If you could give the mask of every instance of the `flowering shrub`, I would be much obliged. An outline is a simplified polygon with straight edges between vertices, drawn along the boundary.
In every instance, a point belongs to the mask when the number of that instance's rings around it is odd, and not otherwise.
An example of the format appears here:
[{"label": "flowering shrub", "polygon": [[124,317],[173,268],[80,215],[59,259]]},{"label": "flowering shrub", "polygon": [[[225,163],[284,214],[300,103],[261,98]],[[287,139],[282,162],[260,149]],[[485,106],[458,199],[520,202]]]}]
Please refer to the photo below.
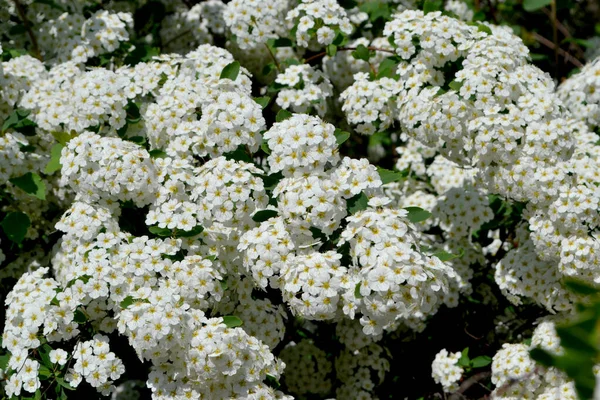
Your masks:
[{"label": "flowering shrub", "polygon": [[[557,399],[592,398],[600,371],[600,244],[600,150],[600,60],[591,60],[557,86],[543,59],[508,27],[507,8],[518,6],[507,0],[499,8],[463,1],[276,0],[137,1],[0,0],[0,288],[5,307],[0,357],[2,398],[49,399],[109,397],[113,399],[343,399],[440,398]],[[555,41],[555,59],[577,60]],[[532,13],[548,4],[525,0],[522,9]],[[555,29],[568,29],[557,21],[555,1],[548,12]]]}]

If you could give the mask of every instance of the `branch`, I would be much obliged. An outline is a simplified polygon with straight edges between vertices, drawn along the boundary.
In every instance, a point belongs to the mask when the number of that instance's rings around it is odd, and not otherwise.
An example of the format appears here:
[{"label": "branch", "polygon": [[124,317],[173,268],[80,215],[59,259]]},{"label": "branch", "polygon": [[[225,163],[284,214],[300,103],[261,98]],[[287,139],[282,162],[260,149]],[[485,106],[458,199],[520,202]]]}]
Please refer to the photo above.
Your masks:
[{"label": "branch", "polygon": [[22,21],[30,39],[32,44],[35,57],[39,60],[43,61],[38,44],[37,40],[31,28],[32,24],[28,19],[25,11],[22,5],[19,0],[14,0],[15,5],[20,18]]},{"label": "branch", "polygon": [[485,371],[476,374],[467,379],[468,380],[463,381],[458,390],[452,394],[449,398],[449,400],[455,400],[465,398],[464,393],[472,386],[478,383],[482,380],[484,380],[491,376],[491,372]]},{"label": "branch", "polygon": [[583,64],[576,58],[569,53],[557,46],[555,46],[553,42],[549,40],[535,32],[533,34],[534,39],[538,41],[541,44],[553,50],[556,50],[558,54],[564,57],[565,61],[567,61],[579,68],[583,68]]},{"label": "branch", "polygon": [[[324,56],[328,53],[324,52],[321,52],[308,58],[304,60],[304,63],[308,63]],[[393,54],[397,54],[392,50],[374,47],[368,46],[370,47],[367,47],[368,50],[384,52]],[[351,51],[358,49],[355,47],[341,47],[336,50],[339,51],[346,51],[353,50]]]}]

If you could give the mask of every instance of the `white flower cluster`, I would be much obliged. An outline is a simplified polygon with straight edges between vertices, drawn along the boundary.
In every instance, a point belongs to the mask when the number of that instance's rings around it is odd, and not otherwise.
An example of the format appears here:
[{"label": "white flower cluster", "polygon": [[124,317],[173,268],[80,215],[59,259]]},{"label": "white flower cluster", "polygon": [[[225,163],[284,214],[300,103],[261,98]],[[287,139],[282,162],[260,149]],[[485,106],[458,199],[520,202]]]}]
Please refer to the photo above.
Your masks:
[{"label": "white flower cluster", "polygon": [[463,372],[464,374],[464,369],[457,364],[462,352],[450,353],[445,349],[443,349],[437,353],[431,367],[432,369],[432,376],[436,383],[443,385],[444,392],[453,392],[458,390],[458,382],[462,377]]},{"label": "white flower cluster", "polygon": [[386,374],[390,369],[390,363],[386,356],[389,356],[381,346],[373,343],[358,350],[353,351],[346,349],[336,358],[335,362],[336,378],[344,383],[336,389],[336,394],[337,398],[350,399],[367,399],[376,398],[373,392],[377,386],[383,383]]},{"label": "white flower cluster", "polygon": [[225,23],[235,37],[236,42],[242,50],[253,48],[262,45],[266,45],[267,40],[286,36],[287,32],[287,27],[284,23],[286,14],[290,6],[290,0],[277,0],[265,2],[258,0],[234,0],[227,3],[223,16]]},{"label": "white flower cluster", "polygon": [[342,110],[343,110],[349,123],[356,126],[356,131],[365,135],[371,135],[377,132],[383,131],[390,127],[396,117],[397,107],[395,99],[402,90],[402,86],[400,82],[390,78],[384,78],[374,81],[369,80],[369,74],[361,72],[354,75],[355,82],[340,95],[340,99],[343,100]]},{"label": "white flower cluster", "polygon": [[297,114],[281,122],[274,124],[268,131],[264,133],[264,137],[270,150],[268,161],[272,173],[281,171],[285,177],[300,176],[307,177],[324,171],[326,165],[336,165],[339,159],[336,139],[334,134],[335,126],[326,123],[316,117],[309,116],[305,114]]},{"label": "white flower cluster", "polygon": [[308,339],[304,339],[298,343],[291,342],[281,351],[280,356],[282,360],[286,365],[286,371],[283,380],[291,393],[301,396],[310,394],[315,395],[323,395],[328,393],[331,389],[332,384],[331,380],[328,376],[332,370],[332,363],[328,360],[325,352]]},{"label": "white flower cluster", "polygon": [[288,12],[286,20],[293,22],[296,27],[296,40],[299,46],[307,48],[311,50],[317,50],[331,44],[334,40],[338,30],[347,35],[352,33],[353,27],[344,9],[334,0],[302,0],[302,2],[295,8]]},{"label": "white flower cluster", "polygon": [[452,280],[457,278],[455,272],[436,257],[429,257],[415,250],[416,236],[411,231],[410,224],[406,218],[407,211],[380,207],[372,210],[358,212],[347,219],[349,223],[342,233],[338,246],[349,243],[352,262],[350,273],[356,286],[355,292],[360,293],[357,298],[353,292],[345,294],[344,313],[353,318],[355,312],[359,312],[363,315],[360,320],[366,334],[377,335],[400,319],[421,318],[434,313],[445,301],[445,295]]},{"label": "white flower cluster", "polygon": [[87,19],[81,13],[64,13],[57,17],[43,22],[38,27],[39,44],[44,52],[44,56],[57,64],[67,61],[72,61],[76,63],[83,63],[93,57],[116,50],[121,43],[129,40],[128,28],[133,27],[133,16],[129,13],[112,13],[106,10],[98,10]]},{"label": "white flower cluster", "polygon": [[527,398],[549,400],[558,398],[568,400],[576,400],[578,397],[576,393],[574,383],[568,379],[565,373],[555,368],[545,368],[536,364],[529,354],[529,350],[536,347],[540,347],[556,355],[561,353],[560,340],[556,334],[553,321],[548,320],[540,323],[534,331],[530,346],[523,344],[504,344],[501,350],[497,352],[493,359],[492,368],[492,382],[497,386],[493,394],[495,398],[502,399]]},{"label": "white flower cluster", "polygon": [[314,108],[319,116],[323,117],[327,111],[327,101],[332,94],[333,88],[327,76],[322,72],[313,68],[305,63],[301,65],[291,65],[282,73],[277,76],[274,82],[287,87],[279,91],[276,101],[277,105],[284,109],[288,109],[296,113],[305,113]]},{"label": "white flower cluster", "polygon": [[156,169],[148,152],[132,142],[128,142],[118,138],[102,137],[90,132],[85,132],[71,140],[63,150],[61,157],[62,167],[62,181],[72,187],[81,197],[84,201],[95,202],[100,200],[125,201],[130,200],[140,206],[150,203],[159,186],[159,180]]},{"label": "white flower cluster", "polygon": [[557,94],[567,107],[578,120],[585,121],[592,130],[600,127],[600,57],[591,61],[584,66],[580,72],[567,79],[558,87]]}]

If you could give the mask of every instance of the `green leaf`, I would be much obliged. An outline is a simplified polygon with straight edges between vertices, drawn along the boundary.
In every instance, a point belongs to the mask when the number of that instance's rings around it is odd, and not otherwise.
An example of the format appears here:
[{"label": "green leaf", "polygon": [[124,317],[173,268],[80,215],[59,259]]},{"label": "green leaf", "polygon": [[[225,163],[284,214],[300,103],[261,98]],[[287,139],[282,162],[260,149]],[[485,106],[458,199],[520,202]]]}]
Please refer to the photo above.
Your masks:
[{"label": "green leaf", "polygon": [[353,214],[360,211],[365,210],[368,206],[368,197],[362,192],[347,200],[347,209],[349,214]]},{"label": "green leaf", "polygon": [[460,366],[465,367],[469,366],[470,362],[468,355],[469,349],[467,346],[461,353],[461,356],[458,361],[457,364]]},{"label": "green leaf", "polygon": [[[1,129],[1,133],[4,134],[8,129],[20,130],[20,128],[31,127],[36,125],[32,121],[27,119],[27,116],[29,116],[30,112],[29,110],[22,109],[14,110],[4,122]],[[32,132],[27,132],[30,137]]]},{"label": "green leaf", "polygon": [[594,287],[585,282],[573,278],[567,277],[563,280],[564,287],[573,293],[585,296],[597,294],[599,293],[600,289]]},{"label": "green leaf", "polygon": [[459,82],[455,80],[451,81],[448,86],[450,87],[449,88],[457,92],[459,91],[463,84],[462,82]]},{"label": "green leaf", "polygon": [[424,221],[433,215],[430,212],[418,207],[405,207],[407,208],[403,208],[408,211],[408,213],[407,217],[411,222],[416,223]]},{"label": "green leaf", "polygon": [[139,145],[140,146],[144,146],[146,143],[146,138],[142,136],[134,136],[124,139]]},{"label": "green leaf", "polygon": [[127,296],[125,299],[120,302],[120,307],[123,309],[125,309],[135,302],[132,296]]},{"label": "green leaf", "polygon": [[327,46],[326,50],[326,54],[331,57],[334,57],[337,52],[337,46],[333,44],[331,44]]},{"label": "green leaf", "polygon": [[547,367],[551,367],[555,365],[555,356],[543,349],[539,348],[535,348],[529,351],[529,352],[532,359],[543,366]]},{"label": "green leaf", "polygon": [[42,365],[44,365],[50,368],[52,367],[52,363],[50,360],[49,354],[52,349],[48,344],[43,344],[39,350],[39,354],[42,360]]},{"label": "green leaf", "polygon": [[9,361],[11,356],[10,354],[4,354],[0,356],[0,370],[6,370]]},{"label": "green leaf", "polygon": [[398,64],[398,60],[394,57],[388,57],[380,63],[377,78],[387,77],[392,78],[396,73],[396,68]]},{"label": "green leaf", "polygon": [[74,312],[74,316],[73,321],[79,324],[82,324],[88,321],[86,315],[80,310],[78,309]]},{"label": "green leaf", "polygon": [[272,154],[271,153],[271,150],[269,149],[268,144],[267,142],[263,141],[261,144],[261,149],[268,155]]},{"label": "green leaf", "polygon": [[47,367],[44,365],[40,365],[38,371],[38,376],[39,376],[41,380],[45,380],[49,379],[52,375],[52,371]]},{"label": "green leaf", "polygon": [[464,250],[461,249],[461,251],[459,254],[455,254],[449,253],[445,251],[439,251],[432,254],[431,256],[434,256],[444,262],[447,261],[462,257],[464,254]]},{"label": "green leaf", "polygon": [[10,182],[28,194],[38,198],[38,199],[45,200],[46,198],[45,194],[46,190],[45,184],[40,176],[33,173],[29,172],[19,177],[9,179]]},{"label": "green leaf", "polygon": [[150,150],[149,153],[151,158],[165,158],[168,156],[167,153],[162,150],[156,149],[152,150]]},{"label": "green leaf", "polygon": [[31,223],[29,218],[26,214],[19,212],[12,212],[7,214],[0,224],[0,225],[7,236],[10,240],[18,244],[20,244],[23,240]]},{"label": "green leaf", "polygon": [[64,146],[68,143],[68,141],[74,137],[75,136],[63,131],[54,131],[50,133],[52,134],[52,136],[56,139],[58,143]]},{"label": "green leaf", "polygon": [[351,55],[356,59],[358,60],[362,60],[366,62],[368,62],[371,55],[370,52],[367,47],[361,44],[359,44],[356,49],[356,50],[352,51]]},{"label": "green leaf", "polygon": [[224,316],[223,318],[222,316],[223,322],[228,328],[232,328],[241,326],[243,323],[241,319],[236,316]]},{"label": "green leaf", "polygon": [[275,210],[263,210],[256,212],[252,217],[252,219],[256,222],[262,222],[267,220],[278,215],[278,212]]},{"label": "green leaf", "polygon": [[267,374],[265,380],[266,381],[265,384],[270,387],[274,389],[278,389],[281,386],[279,382],[274,376]]},{"label": "green leaf", "polygon": [[255,97],[254,100],[257,103],[264,109],[267,107],[271,99],[269,96],[265,96],[261,97]]},{"label": "green leaf", "polygon": [[58,376],[55,378],[58,385],[67,390],[75,390],[75,388],[74,388],[67,383],[64,379]]},{"label": "green leaf", "polygon": [[177,230],[174,234],[175,237],[192,237],[198,235],[203,232],[204,228],[200,225],[196,225],[195,227],[188,231],[184,230]]},{"label": "green leaf", "polygon": [[493,34],[491,28],[488,26],[482,23],[478,23],[477,25],[478,29],[479,32],[483,32],[489,35],[491,35]]},{"label": "green leaf", "polygon": [[345,142],[350,138],[350,133],[342,130],[338,128],[337,127],[334,133],[334,134],[336,138],[336,141],[338,145],[339,146]]},{"label": "green leaf", "polygon": [[150,232],[158,236],[165,237],[171,236],[172,232],[170,229],[166,228],[161,228],[157,226],[150,226],[149,229]]},{"label": "green leaf", "polygon": [[530,12],[538,10],[542,8],[551,4],[553,0],[524,0],[523,3],[523,9],[528,12]]},{"label": "green leaf", "polygon": [[470,361],[470,364],[472,368],[480,368],[488,365],[492,362],[492,358],[484,355],[485,356],[479,356],[475,358]]},{"label": "green leaf", "polygon": [[442,7],[442,1],[440,0],[425,0],[424,4],[423,5],[423,10],[425,14],[436,11],[441,11]]},{"label": "green leaf", "polygon": [[360,291],[361,286],[361,282],[360,282],[356,284],[354,292],[354,296],[359,299],[363,297]]},{"label": "green leaf", "polygon": [[408,175],[403,172],[399,172],[393,171],[378,167],[377,169],[383,185],[393,182],[395,182],[403,180]]},{"label": "green leaf", "polygon": [[281,122],[291,117],[292,115],[292,113],[284,109],[280,109],[276,116],[276,122]]},{"label": "green leaf", "polygon": [[224,67],[220,75],[220,79],[229,79],[233,81],[235,81],[239,73],[240,69],[240,63],[237,61],[233,61],[233,62]]}]

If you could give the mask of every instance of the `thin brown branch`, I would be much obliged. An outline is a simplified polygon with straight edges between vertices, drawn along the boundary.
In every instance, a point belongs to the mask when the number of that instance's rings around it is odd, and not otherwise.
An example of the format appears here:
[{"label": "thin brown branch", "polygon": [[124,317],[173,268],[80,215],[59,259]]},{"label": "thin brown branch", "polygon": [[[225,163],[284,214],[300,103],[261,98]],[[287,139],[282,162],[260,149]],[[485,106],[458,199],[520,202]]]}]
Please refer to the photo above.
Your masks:
[{"label": "thin brown branch", "polygon": [[[322,52],[308,58],[304,60],[304,63],[309,63],[326,55],[328,53],[324,52]],[[370,46],[366,49],[373,51],[377,51],[395,54],[394,50],[379,48]],[[351,51],[358,49],[355,47],[341,47],[336,50],[339,51],[348,51],[353,50]]]},{"label": "thin brown branch", "polygon": [[549,48],[558,52],[558,54],[564,57],[565,61],[569,62],[579,68],[583,68],[583,64],[576,58],[569,53],[565,51],[559,47],[554,45],[554,43],[546,38],[534,32],[533,35],[534,39],[543,45]]},{"label": "thin brown branch", "polygon": [[[556,26],[559,31],[565,36],[565,38],[569,39],[573,38],[573,37],[567,27],[558,19],[556,19]],[[580,55],[584,54],[584,52],[580,45],[573,41],[572,42],[571,40],[570,45],[577,50],[578,54]],[[542,10],[546,15],[547,17],[552,18],[552,12],[547,7],[543,7]]]},{"label": "thin brown branch", "polygon": [[265,44],[265,46],[267,49],[270,55],[273,60],[278,71],[278,72],[282,72],[280,65],[275,55],[269,46],[270,45]]},{"label": "thin brown branch", "polygon": [[551,17],[550,15],[552,25],[553,35],[554,52],[555,58],[555,78],[558,79],[559,75],[559,62],[558,64],[559,56],[559,51],[560,47],[558,41],[557,18],[557,11],[556,0],[551,0]]},{"label": "thin brown branch", "polygon": [[20,18],[21,19],[30,39],[35,57],[41,61],[43,61],[41,54],[36,37],[32,30],[32,26],[31,22],[27,18],[25,10],[19,0],[14,0],[15,5]]},{"label": "thin brown branch", "polygon": [[472,386],[477,384],[481,381],[486,379],[491,375],[491,371],[483,371],[485,372],[480,372],[463,381],[458,390],[450,396],[449,400],[455,400],[465,398],[464,393]]}]

